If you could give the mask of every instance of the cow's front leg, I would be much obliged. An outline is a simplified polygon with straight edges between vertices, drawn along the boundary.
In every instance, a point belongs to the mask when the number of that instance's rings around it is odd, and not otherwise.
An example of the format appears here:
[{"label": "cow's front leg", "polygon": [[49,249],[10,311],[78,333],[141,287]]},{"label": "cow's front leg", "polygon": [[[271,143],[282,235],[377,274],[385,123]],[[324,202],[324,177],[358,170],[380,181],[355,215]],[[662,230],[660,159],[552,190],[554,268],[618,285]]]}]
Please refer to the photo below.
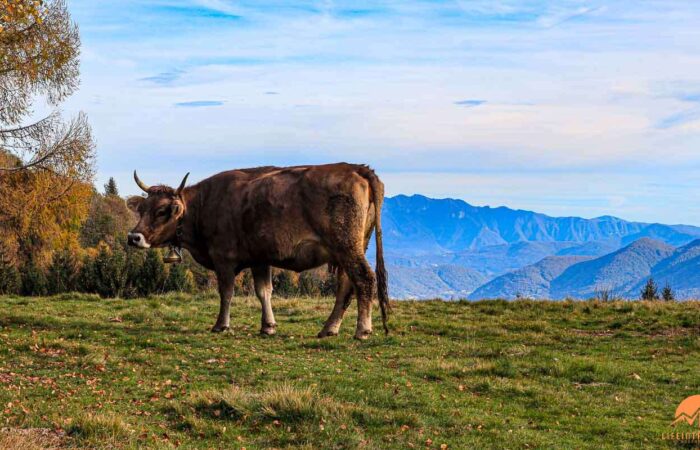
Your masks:
[{"label": "cow's front leg", "polygon": [[226,269],[221,270],[217,270],[217,280],[220,299],[220,307],[217,321],[210,331],[215,332],[222,332],[228,330],[230,326],[230,305],[234,290],[235,278],[236,274],[234,270]]},{"label": "cow's front leg", "polygon": [[276,333],[276,322],[273,314],[271,302],[272,288],[272,275],[270,266],[252,267],[252,274],[254,279],[254,283],[256,295],[261,303],[262,314],[261,319],[261,328],[260,333],[266,335],[272,335]]}]

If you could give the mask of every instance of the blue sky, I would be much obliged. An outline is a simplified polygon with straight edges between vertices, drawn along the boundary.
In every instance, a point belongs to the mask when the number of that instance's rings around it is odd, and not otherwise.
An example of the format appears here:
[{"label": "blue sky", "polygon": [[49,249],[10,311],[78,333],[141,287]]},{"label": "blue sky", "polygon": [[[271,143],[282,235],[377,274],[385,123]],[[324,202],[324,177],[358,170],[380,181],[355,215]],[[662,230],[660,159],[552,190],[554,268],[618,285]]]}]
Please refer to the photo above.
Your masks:
[{"label": "blue sky", "polygon": [[138,191],[129,176],[135,167],[147,183],[177,184],[188,170],[194,181],[228,168],[348,161],[372,164],[384,179],[389,196],[400,193],[460,198],[477,205],[502,205],[560,215],[617,215],[628,219],[700,225],[700,26],[700,1],[402,1],[327,1],[131,0],[109,1],[67,0],[74,18],[80,26],[83,44],[81,89],[63,106],[67,113],[87,112],[98,144],[98,184],[114,175],[124,194]]}]

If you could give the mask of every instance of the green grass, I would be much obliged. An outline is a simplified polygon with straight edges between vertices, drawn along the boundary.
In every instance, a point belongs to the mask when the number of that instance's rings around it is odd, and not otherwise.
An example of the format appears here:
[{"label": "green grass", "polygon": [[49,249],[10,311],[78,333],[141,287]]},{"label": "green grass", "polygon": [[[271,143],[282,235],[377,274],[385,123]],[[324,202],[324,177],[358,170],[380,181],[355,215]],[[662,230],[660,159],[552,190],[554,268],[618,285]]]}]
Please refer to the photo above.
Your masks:
[{"label": "green grass", "polygon": [[700,303],[594,302],[395,302],[390,322],[393,333],[388,337],[378,332],[366,342],[354,341],[354,305],[338,337],[321,340],[315,338],[332,306],[331,299],[274,299],[279,334],[272,337],[260,337],[258,300],[237,298],[232,309],[232,332],[212,335],[208,330],[216,318],[217,302],[213,296],[168,296],[134,300],[101,300],[93,296],[66,295],[52,298],[0,298],[0,428],[11,428],[15,440],[20,429],[61,429],[67,434],[59,441],[67,447],[132,448],[358,448],[489,448],[657,448],[672,445],[661,440],[661,434],[679,430],[670,427],[677,404],[689,395],[700,394]]}]

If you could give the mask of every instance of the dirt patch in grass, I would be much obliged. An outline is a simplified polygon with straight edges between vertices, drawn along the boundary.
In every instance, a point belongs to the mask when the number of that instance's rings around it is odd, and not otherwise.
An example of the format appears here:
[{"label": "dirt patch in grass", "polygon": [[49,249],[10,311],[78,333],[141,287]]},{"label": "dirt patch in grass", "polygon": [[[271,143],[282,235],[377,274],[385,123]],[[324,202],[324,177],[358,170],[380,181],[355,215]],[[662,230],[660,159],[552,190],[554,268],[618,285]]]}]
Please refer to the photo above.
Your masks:
[{"label": "dirt patch in grass", "polygon": [[46,428],[2,428],[0,431],[0,449],[15,450],[22,450],[57,449],[65,446],[67,438],[65,433]]}]

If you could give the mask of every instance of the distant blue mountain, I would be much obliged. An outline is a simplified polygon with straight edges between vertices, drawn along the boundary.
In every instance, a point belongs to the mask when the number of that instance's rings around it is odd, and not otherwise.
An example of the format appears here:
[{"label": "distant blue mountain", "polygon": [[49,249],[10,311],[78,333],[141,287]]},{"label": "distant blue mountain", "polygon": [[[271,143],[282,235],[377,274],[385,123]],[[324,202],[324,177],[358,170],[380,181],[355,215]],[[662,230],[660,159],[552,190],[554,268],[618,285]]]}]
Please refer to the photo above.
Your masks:
[{"label": "distant blue mountain", "polygon": [[[686,225],[668,225],[631,222],[610,216],[587,219],[576,217],[553,217],[530,211],[512,209],[505,207],[477,207],[457,199],[433,199],[418,195],[385,198],[382,217],[386,259],[390,265],[401,268],[430,269],[429,271],[414,271],[412,282],[414,287],[393,283],[391,289],[394,296],[424,298],[434,288],[434,296],[438,297],[446,290],[434,277],[436,267],[466,268],[479,273],[488,280],[536,263],[549,256],[583,256],[598,257],[608,254],[642,238],[652,238],[673,246],[682,246],[700,237],[700,228]],[[453,292],[462,293],[468,283]],[[443,268],[443,277],[450,278],[449,274]],[[370,258],[374,255],[374,249],[369,249]],[[408,280],[404,273],[398,278]]]},{"label": "distant blue mountain", "polygon": [[[650,275],[656,282],[661,290],[665,285],[669,285],[674,291],[677,298],[681,299],[696,298],[700,298],[700,239],[678,248],[667,258],[663,260],[653,267]],[[634,287],[626,293],[630,296],[638,296],[646,279],[646,278],[640,280]]]},{"label": "distant blue mountain", "polygon": [[[604,290],[614,295],[627,295],[642,279],[646,279],[651,275],[653,267],[673,254],[675,249],[666,243],[648,238],[642,238],[619,250],[592,260],[578,263],[571,266],[552,281],[549,294],[553,298],[571,297],[576,298],[589,298]],[[638,292],[634,291],[634,296],[638,297]]]}]

